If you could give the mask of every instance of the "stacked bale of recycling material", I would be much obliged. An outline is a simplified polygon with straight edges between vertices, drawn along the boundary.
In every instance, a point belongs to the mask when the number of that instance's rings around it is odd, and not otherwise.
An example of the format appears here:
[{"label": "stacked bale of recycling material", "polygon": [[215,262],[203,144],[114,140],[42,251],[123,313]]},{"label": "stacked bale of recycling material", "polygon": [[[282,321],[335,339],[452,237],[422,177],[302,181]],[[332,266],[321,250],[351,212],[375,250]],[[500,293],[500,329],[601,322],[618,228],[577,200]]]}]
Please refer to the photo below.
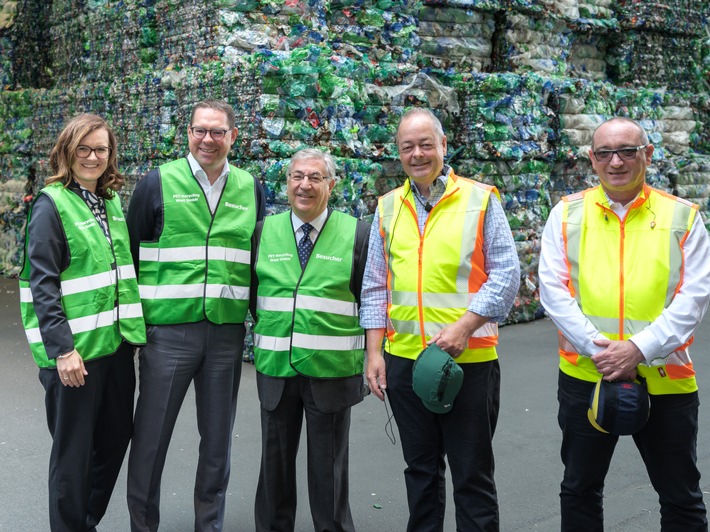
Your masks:
[{"label": "stacked bale of recycling material", "polygon": [[7,275],[18,274],[21,261],[22,230],[26,220],[26,204],[31,198],[31,188],[36,176],[35,165],[36,157],[33,147],[33,95],[31,91],[5,91],[0,94],[0,269]]},{"label": "stacked bale of recycling material", "polygon": [[701,56],[702,38],[706,36],[706,27],[710,6],[706,0],[672,0],[641,2],[634,0],[618,0],[617,14],[622,30],[616,37],[609,50],[610,76],[615,83],[637,86],[665,87],[669,89],[694,91],[699,89],[698,82],[701,77],[702,60]]},{"label": "stacked bale of recycling material", "polygon": [[552,142],[556,139],[552,107],[554,90],[548,79],[535,74],[493,73],[489,74],[480,73],[464,76],[456,83],[461,109],[461,122],[455,137],[461,160],[454,164],[460,174],[476,178],[497,186],[513,233],[521,263],[524,281],[509,320],[514,321],[526,321],[534,318],[540,310],[536,289],[539,241],[550,207],[549,182],[554,152]]},{"label": "stacked bale of recycling material", "polygon": [[12,86],[14,84],[13,77],[13,65],[14,47],[11,32],[17,8],[17,0],[0,0],[0,88]]},{"label": "stacked bale of recycling material", "polygon": [[[57,83],[63,85],[71,84],[80,79],[84,82],[94,82],[129,73],[141,64],[141,57],[151,64],[157,57],[157,53],[144,56],[142,48],[155,42],[155,25],[154,14],[151,8],[141,8],[138,2],[114,2],[107,0],[94,0],[88,3],[83,0],[56,0],[51,3],[49,38],[52,44],[52,68]],[[101,31],[105,28],[120,29],[122,31]]]},{"label": "stacked bale of recycling material", "polygon": [[456,74],[470,71],[479,72],[489,71],[492,63],[492,40],[496,27],[495,12],[503,7],[502,2],[469,0],[425,0],[417,15],[419,22],[418,33],[420,40],[417,61],[420,68],[437,75],[438,79],[445,79]]},{"label": "stacked bale of recycling material", "polygon": [[609,32],[617,28],[617,22],[611,7],[611,0],[589,0],[582,2],[575,0],[508,0],[509,11],[497,19],[502,30],[499,38],[495,43],[495,53],[494,58],[496,69],[517,72],[535,72],[552,76],[556,75],[593,80],[606,79],[606,65],[605,58]]},{"label": "stacked bale of recycling material", "polygon": [[618,29],[618,22],[612,8],[613,0],[580,0],[577,5],[579,18],[567,21],[568,26],[573,30],[571,36],[572,42],[567,62],[567,70],[566,75],[572,78],[578,78],[597,81],[607,79],[607,70],[606,57],[610,35]]},{"label": "stacked bale of recycling material", "polygon": [[[364,147],[361,155],[382,166],[382,178],[375,184],[381,193],[401,183],[394,138],[397,124],[406,107],[412,105],[424,105],[441,109],[440,116],[445,123],[450,117],[446,97],[452,93],[438,90],[438,83],[420,71],[416,62],[421,41],[417,31],[419,2],[412,0],[333,0],[325,17],[328,28],[328,38],[335,54],[361,62],[366,68],[361,77],[364,89],[364,98],[358,103],[362,105],[352,117],[346,117],[342,123],[342,131],[357,130]],[[429,101],[432,94],[437,97],[437,101]]]},{"label": "stacked bale of recycling material", "polygon": [[675,166],[677,170],[675,193],[699,205],[706,226],[710,231],[710,155],[706,154],[689,153],[675,158]]}]

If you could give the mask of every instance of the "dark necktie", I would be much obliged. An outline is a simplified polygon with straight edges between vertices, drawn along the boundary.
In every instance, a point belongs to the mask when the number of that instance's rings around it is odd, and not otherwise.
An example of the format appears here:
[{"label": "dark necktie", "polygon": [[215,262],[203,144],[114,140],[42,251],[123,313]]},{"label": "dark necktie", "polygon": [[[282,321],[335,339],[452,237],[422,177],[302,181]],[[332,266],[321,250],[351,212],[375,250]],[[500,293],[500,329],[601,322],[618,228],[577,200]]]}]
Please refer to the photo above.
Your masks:
[{"label": "dark necktie", "polygon": [[310,238],[309,235],[313,227],[313,226],[308,223],[306,223],[301,226],[301,230],[303,231],[304,235],[299,242],[297,247],[300,263],[302,268],[304,268],[312,251],[313,247],[313,243]]}]

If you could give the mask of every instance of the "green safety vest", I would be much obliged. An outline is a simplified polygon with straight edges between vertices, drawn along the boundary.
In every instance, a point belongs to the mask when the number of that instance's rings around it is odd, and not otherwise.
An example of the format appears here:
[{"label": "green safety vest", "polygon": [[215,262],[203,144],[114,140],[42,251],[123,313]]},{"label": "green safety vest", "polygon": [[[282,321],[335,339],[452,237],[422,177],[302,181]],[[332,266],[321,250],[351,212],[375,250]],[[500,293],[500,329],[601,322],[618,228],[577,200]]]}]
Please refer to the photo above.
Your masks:
[{"label": "green safety vest", "polygon": [[258,280],[257,303],[257,320],[254,330],[254,354],[256,370],[264,374],[276,377],[292,377],[299,374],[311,377],[329,378],[346,377],[362,374],[364,358],[364,330],[359,326],[357,301],[349,286],[354,268],[353,261],[357,219],[333,210],[320,232],[306,267],[302,271],[299,260],[290,212],[267,217],[264,222],[255,269]]},{"label": "green safety vest", "polygon": [[[57,183],[46,187],[40,193],[50,196],[59,215],[66,237],[70,259],[68,268],[60,273],[61,303],[73,335],[75,348],[85,361],[113,354],[118,348],[123,339],[133,344],[144,344],[146,339],[137,282],[129,246],[129,237],[119,197],[116,193],[113,199],[105,201],[108,224],[112,242],[110,246],[94,215],[81,197]],[[35,313],[29,281],[31,265],[27,253],[27,235],[26,233],[24,262],[20,277],[20,301],[22,321],[34,360],[42,368],[56,367],[56,360],[48,358],[40,333],[38,320]],[[31,209],[27,226],[31,218]]]},{"label": "green safety vest", "polygon": [[250,278],[250,261],[251,239],[257,218],[254,179],[249,173],[232,166],[215,212],[211,213],[202,188],[193,176],[187,159],[181,159],[159,166],[164,217],[162,234],[157,242],[141,241],[140,246],[139,283],[146,323],[153,325],[191,323],[207,319],[214,324],[243,323],[248,309]]}]

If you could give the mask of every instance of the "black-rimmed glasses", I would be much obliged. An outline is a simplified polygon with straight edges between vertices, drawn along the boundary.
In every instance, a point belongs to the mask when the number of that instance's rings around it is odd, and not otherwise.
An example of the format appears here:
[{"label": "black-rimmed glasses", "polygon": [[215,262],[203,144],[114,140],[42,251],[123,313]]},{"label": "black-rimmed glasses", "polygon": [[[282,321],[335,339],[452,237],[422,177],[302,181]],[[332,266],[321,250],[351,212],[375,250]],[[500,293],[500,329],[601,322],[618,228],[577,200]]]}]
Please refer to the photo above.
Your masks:
[{"label": "black-rimmed glasses", "polygon": [[618,155],[621,160],[631,160],[635,158],[638,151],[642,150],[648,147],[648,144],[635,147],[627,148],[623,148],[615,150],[599,150],[593,152],[595,159],[599,162],[610,162],[614,154]]},{"label": "black-rimmed glasses", "polygon": [[87,158],[91,155],[92,151],[98,159],[107,159],[112,151],[110,147],[103,146],[92,148],[88,146],[80,145],[75,149],[75,155],[79,158]]},{"label": "black-rimmed glasses", "polygon": [[208,132],[212,139],[216,141],[222,140],[225,136],[228,130],[220,129],[207,129],[200,127],[191,127],[189,128],[195,138],[200,139],[204,138]]}]

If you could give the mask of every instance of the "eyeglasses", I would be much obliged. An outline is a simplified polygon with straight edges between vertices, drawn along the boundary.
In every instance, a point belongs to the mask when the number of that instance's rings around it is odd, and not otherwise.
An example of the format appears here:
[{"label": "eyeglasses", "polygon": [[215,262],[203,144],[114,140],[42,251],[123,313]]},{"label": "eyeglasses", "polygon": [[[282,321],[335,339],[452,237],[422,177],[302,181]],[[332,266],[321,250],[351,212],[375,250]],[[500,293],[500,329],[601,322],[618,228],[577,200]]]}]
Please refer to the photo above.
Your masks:
[{"label": "eyeglasses", "polygon": [[107,159],[111,152],[111,148],[103,146],[94,148],[87,147],[89,146],[79,145],[75,151],[75,155],[79,158],[88,158],[92,152],[96,155],[96,158],[101,159]]},{"label": "eyeglasses", "polygon": [[204,138],[208,132],[212,139],[216,141],[222,140],[225,136],[228,130],[220,129],[207,129],[200,127],[191,127],[189,128],[195,138],[200,139]]},{"label": "eyeglasses", "polygon": [[306,174],[299,172],[294,172],[296,173],[291,173],[289,177],[293,181],[298,183],[303,182],[305,178],[312,184],[317,185],[322,183],[327,178],[318,172],[315,172],[310,174]]},{"label": "eyeglasses", "polygon": [[648,144],[631,148],[624,148],[616,150],[601,150],[593,152],[594,156],[598,162],[610,162],[614,154],[618,155],[621,160],[631,160],[635,158],[638,151],[642,150],[648,147]]}]

